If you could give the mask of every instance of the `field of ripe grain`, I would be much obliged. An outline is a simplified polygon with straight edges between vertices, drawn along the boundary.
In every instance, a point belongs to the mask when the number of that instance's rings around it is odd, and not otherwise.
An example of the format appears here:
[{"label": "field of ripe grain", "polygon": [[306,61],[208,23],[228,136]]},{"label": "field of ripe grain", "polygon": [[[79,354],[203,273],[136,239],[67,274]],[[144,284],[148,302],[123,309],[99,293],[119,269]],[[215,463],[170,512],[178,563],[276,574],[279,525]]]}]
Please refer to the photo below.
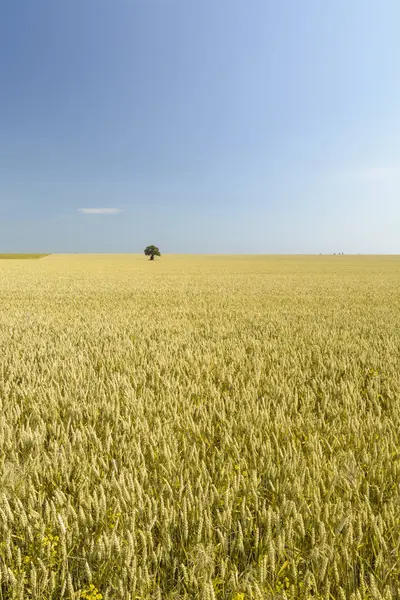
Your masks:
[{"label": "field of ripe grain", "polygon": [[27,259],[37,259],[42,258],[48,256],[47,254],[0,254],[0,260],[9,259],[20,259],[18,260]]},{"label": "field of ripe grain", "polygon": [[0,599],[258,600],[271,599],[371,600],[400,598],[400,257],[272,257],[164,256],[152,263],[142,256],[51,256],[38,261],[0,261]]}]

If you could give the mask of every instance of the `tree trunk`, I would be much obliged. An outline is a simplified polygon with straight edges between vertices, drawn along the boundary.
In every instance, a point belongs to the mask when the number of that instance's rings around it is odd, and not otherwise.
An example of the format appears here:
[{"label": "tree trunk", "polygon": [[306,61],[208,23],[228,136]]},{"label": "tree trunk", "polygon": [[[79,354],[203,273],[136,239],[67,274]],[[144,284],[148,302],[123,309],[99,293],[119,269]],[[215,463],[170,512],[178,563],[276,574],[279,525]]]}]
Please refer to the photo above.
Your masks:
[{"label": "tree trunk", "polygon": [[152,260],[150,261],[154,260],[154,254],[151,254],[150,260]]}]

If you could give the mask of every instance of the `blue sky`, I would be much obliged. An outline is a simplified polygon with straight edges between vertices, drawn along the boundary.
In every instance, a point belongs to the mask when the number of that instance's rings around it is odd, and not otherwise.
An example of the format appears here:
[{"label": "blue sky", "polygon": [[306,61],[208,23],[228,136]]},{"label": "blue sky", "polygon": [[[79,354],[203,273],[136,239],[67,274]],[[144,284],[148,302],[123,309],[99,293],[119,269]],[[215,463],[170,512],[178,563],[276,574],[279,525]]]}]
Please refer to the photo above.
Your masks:
[{"label": "blue sky", "polygon": [[[396,0],[332,0],[281,0],[113,0],[4,0],[0,5],[0,252],[141,252],[146,244],[155,243],[166,253],[317,253],[321,252],[400,253],[400,2]],[[93,209],[113,209],[98,215]]]}]

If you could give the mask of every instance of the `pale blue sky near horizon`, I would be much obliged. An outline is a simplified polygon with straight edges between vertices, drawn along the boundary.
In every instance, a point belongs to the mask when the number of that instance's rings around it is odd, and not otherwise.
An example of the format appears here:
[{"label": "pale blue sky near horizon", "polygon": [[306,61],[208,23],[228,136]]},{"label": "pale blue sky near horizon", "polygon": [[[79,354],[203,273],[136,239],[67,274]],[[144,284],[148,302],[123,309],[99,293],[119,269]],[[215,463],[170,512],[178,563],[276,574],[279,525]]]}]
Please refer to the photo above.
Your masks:
[{"label": "pale blue sky near horizon", "polygon": [[167,253],[400,253],[400,2],[396,0],[303,0],[219,0],[67,0],[4,0],[0,5],[0,252],[140,252],[151,242]]}]

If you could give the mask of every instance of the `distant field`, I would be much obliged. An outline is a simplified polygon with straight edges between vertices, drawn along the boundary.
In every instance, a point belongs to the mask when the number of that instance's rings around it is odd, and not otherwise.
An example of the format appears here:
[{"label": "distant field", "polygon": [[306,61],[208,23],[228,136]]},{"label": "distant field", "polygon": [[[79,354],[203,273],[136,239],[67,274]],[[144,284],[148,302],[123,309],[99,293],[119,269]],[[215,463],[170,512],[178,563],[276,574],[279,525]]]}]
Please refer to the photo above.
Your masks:
[{"label": "distant field", "polygon": [[0,260],[7,259],[39,259],[49,255],[47,254],[0,254]]},{"label": "distant field", "polygon": [[0,599],[237,600],[373,600],[400,599],[400,257],[334,256],[165,256],[153,262],[140,255],[51,255],[47,261],[2,262],[0,277]]}]

